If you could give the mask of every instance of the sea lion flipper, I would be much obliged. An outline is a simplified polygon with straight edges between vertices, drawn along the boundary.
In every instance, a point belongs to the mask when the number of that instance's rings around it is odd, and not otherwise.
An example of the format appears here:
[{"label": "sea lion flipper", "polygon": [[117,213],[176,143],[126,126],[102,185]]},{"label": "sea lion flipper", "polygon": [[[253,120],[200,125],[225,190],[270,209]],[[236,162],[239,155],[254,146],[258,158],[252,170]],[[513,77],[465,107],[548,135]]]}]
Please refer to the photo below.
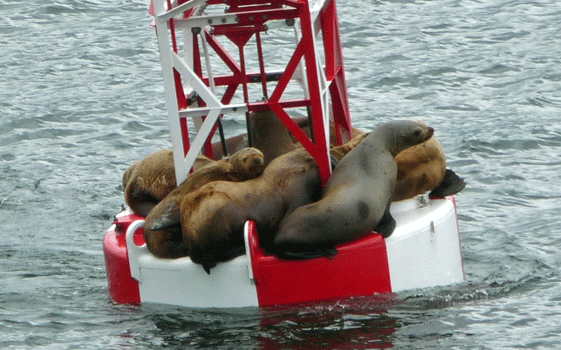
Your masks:
[{"label": "sea lion flipper", "polygon": [[464,189],[466,185],[465,181],[461,178],[453,171],[450,169],[446,169],[444,178],[438,187],[437,187],[430,192],[430,196],[443,197],[453,195],[458,193]]},{"label": "sea lion flipper", "polygon": [[178,203],[171,203],[158,218],[156,218],[150,227],[150,230],[161,230],[176,225],[180,223],[180,212]]},{"label": "sea lion flipper", "polygon": [[381,234],[384,238],[388,238],[393,232],[394,231],[396,226],[396,222],[395,220],[387,209],[381,220],[378,224],[374,230],[376,232]]},{"label": "sea lion flipper", "polygon": [[286,250],[280,251],[275,251],[275,255],[280,258],[284,260],[304,260],[317,258],[324,257],[331,259],[339,252],[334,248],[319,248],[315,250],[301,251],[294,251]]}]

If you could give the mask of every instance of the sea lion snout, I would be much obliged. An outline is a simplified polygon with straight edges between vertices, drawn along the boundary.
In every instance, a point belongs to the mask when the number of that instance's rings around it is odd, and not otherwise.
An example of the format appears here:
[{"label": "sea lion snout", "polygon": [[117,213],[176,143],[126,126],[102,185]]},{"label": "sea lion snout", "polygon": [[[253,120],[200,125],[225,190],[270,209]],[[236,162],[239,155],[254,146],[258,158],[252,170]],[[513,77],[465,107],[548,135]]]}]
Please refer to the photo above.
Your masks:
[{"label": "sea lion snout", "polygon": [[430,127],[428,127],[427,134],[425,138],[425,140],[427,140],[433,136],[434,132],[434,128]]}]

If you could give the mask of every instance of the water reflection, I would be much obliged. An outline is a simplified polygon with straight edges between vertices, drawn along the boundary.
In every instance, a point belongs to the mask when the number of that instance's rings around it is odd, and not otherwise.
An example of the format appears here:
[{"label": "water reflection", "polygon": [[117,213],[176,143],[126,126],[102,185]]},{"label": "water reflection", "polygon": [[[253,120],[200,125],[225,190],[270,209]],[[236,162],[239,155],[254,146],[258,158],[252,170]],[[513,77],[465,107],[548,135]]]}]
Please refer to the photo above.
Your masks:
[{"label": "water reflection", "polygon": [[[142,306],[142,310],[147,312],[146,319],[151,321],[155,327],[150,342],[163,347],[273,349],[316,349],[325,348],[332,349],[393,348],[391,337],[399,326],[396,318],[388,315],[388,308],[403,302],[394,295],[377,295],[369,297],[352,298],[343,300],[274,307],[262,309],[258,308],[226,309],[193,309],[170,307],[158,305]],[[146,339],[146,332],[137,336]]]}]

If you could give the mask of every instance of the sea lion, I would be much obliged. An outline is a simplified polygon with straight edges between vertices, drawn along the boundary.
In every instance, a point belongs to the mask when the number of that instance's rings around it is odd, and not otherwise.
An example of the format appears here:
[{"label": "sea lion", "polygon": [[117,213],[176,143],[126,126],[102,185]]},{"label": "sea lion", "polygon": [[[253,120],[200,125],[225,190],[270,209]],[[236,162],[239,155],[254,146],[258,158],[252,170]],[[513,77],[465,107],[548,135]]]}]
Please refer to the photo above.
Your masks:
[{"label": "sea lion", "polygon": [[268,110],[261,112],[255,112],[250,114],[250,129],[251,145],[263,152],[265,160],[265,166],[267,166],[272,160],[281,155],[297,148],[291,138],[288,130],[284,124],[280,121],[273,111]]},{"label": "sea lion", "polygon": [[[155,152],[136,162],[127,169],[123,176],[123,186],[125,201],[130,208],[137,214],[143,216],[147,216],[150,211],[155,206],[168,194],[177,187],[173,159],[173,154],[172,149],[166,149]],[[197,158],[193,167],[195,171],[206,164],[213,161],[205,156],[200,155]]]},{"label": "sea lion", "polygon": [[282,257],[298,257],[298,252],[306,252],[322,247],[333,247],[335,244],[352,240],[372,229],[387,237],[394,231],[395,223],[389,212],[397,176],[397,168],[395,157],[400,151],[429,139],[433,134],[432,128],[418,122],[401,120],[386,123],[377,127],[340,161],[329,178],[319,201],[298,208],[280,222],[277,234],[274,239],[275,253]]},{"label": "sea lion", "polygon": [[[151,224],[150,230],[160,230],[180,223],[183,235],[182,253],[189,256],[193,262],[201,264],[207,273],[220,261],[226,261],[245,252],[242,234],[244,225],[247,220],[254,220],[259,231],[261,245],[266,247],[271,245],[276,227],[283,217],[299,207],[318,199],[321,193],[321,182],[316,161],[305,149],[299,148],[275,158],[265,169],[262,175],[252,180],[235,183],[224,181],[211,182],[184,196],[181,203],[179,220],[175,215],[169,215],[173,208],[167,210]],[[346,154],[344,150],[335,153],[340,157]],[[157,211],[154,209],[150,216]],[[148,220],[145,227],[149,225]]]},{"label": "sea lion", "polygon": [[264,158],[262,153],[254,148],[244,148],[229,157],[216,161],[210,162],[188,176],[186,180],[178,187],[172,191],[150,211],[145,220],[144,235],[147,246],[150,252],[157,257],[164,258],[175,258],[187,255],[187,251],[182,239],[180,225],[169,225],[165,227],[158,227],[155,221],[163,214],[171,220],[179,221],[179,209],[182,198],[186,195],[213,181],[222,180],[227,180],[230,185],[234,182],[252,179],[260,175],[263,171]]}]

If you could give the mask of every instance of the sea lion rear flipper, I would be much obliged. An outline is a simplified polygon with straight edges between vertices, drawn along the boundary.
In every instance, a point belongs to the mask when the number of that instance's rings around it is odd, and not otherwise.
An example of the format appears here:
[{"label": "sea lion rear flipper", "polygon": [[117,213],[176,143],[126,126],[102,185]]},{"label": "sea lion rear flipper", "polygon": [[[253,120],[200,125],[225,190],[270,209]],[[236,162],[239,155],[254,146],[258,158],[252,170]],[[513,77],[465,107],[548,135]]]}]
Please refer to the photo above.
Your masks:
[{"label": "sea lion rear flipper", "polygon": [[150,227],[150,230],[160,230],[176,225],[180,223],[180,209],[177,203],[170,204],[158,218],[156,218]]},{"label": "sea lion rear flipper", "polygon": [[458,176],[455,172],[450,169],[446,169],[444,178],[438,187],[437,187],[430,192],[430,196],[443,197],[453,195],[458,193],[465,188],[466,184],[464,180]]},{"label": "sea lion rear flipper", "polygon": [[387,209],[381,220],[378,224],[374,230],[376,232],[380,234],[385,238],[387,238],[392,234],[395,229],[396,225],[396,221],[395,220]]},{"label": "sea lion rear flipper", "polygon": [[325,257],[332,259],[339,252],[334,248],[319,248],[315,250],[302,251],[278,250],[277,249],[274,253],[276,256],[284,260],[304,260],[316,258]]}]

